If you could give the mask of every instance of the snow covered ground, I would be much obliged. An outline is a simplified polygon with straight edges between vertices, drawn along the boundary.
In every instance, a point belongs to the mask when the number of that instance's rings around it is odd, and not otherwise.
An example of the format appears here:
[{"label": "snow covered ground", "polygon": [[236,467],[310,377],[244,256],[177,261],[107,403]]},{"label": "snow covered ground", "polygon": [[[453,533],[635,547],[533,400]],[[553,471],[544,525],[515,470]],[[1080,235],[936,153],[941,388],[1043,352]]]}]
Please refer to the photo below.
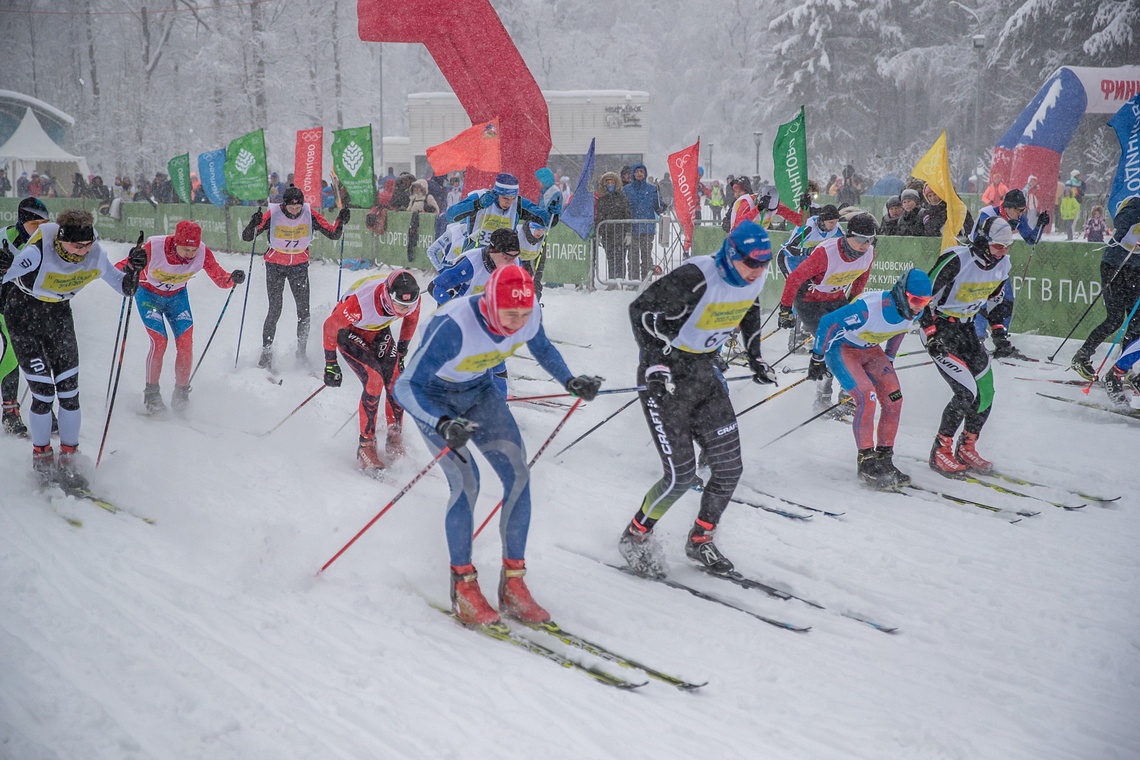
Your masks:
[{"label": "snow covered ground", "polygon": [[[632,408],[559,458],[553,454],[628,399],[605,396],[577,411],[534,472],[528,584],[564,627],[663,670],[709,684],[693,694],[656,682],[626,693],[459,627],[427,604],[447,602],[447,560],[442,525],[446,486],[434,470],[319,578],[315,572],[428,461],[422,441],[409,434],[410,455],[381,483],[354,470],[357,381],[325,391],[270,437],[260,436],[321,384],[309,368],[292,368],[292,299],[278,328],[285,382],[275,386],[253,365],[265,308],[264,272],[255,266],[240,367],[232,369],[243,293],[239,290],[194,385],[189,421],[155,421],[139,416],[147,340],[135,316],[106,456],[94,479],[95,490],[156,524],[34,491],[27,441],[0,438],[0,757],[12,760],[331,758],[907,758],[1030,760],[1140,758],[1140,504],[1132,488],[1138,423],[1036,396],[1038,391],[1078,398],[1075,388],[1015,379],[1074,376],[1046,363],[996,367],[997,399],[980,448],[1006,471],[1068,489],[1125,498],[1074,512],[934,476],[923,463],[949,391],[930,365],[901,373],[906,400],[896,460],[921,483],[999,506],[1042,512],[1017,524],[976,507],[869,492],[857,485],[850,429],[833,421],[817,421],[768,448],[760,447],[810,415],[811,390],[800,387],[741,418],[746,470],[738,496],[761,501],[753,487],[845,514],[799,522],[734,503],[722,523],[717,542],[741,571],[828,607],[822,611],[698,575],[687,567],[680,546],[698,506],[696,494],[683,498],[658,527],[676,578],[770,617],[813,627],[806,635],[788,632],[673,589],[622,575],[590,558],[619,562],[615,541],[660,468],[639,411]],[[636,356],[625,314],[631,293],[551,289],[543,312],[550,336],[592,347],[561,346],[572,371],[604,374],[610,387],[632,385]],[[120,299],[96,282],[74,300],[82,356],[85,452],[95,458]],[[201,276],[190,285],[201,351],[226,295]],[[334,302],[336,269],[314,266],[312,360],[319,361],[320,324]],[[562,410],[521,404],[515,410],[532,453],[561,419]],[[514,392],[558,392],[536,364],[519,358],[511,363]],[[474,545],[486,592],[494,595],[500,543],[490,529]],[[768,390],[742,382],[732,386],[737,409],[760,400]],[[1052,354],[1057,339],[1018,337],[1014,342],[1033,356]],[[480,521],[501,495],[486,465]],[[839,615],[856,612],[901,628],[892,636]],[[1050,500],[1081,503],[1071,491],[1028,489]],[[770,340],[769,361],[782,355],[783,334]],[[172,345],[162,387],[172,391]],[[71,528],[59,514],[83,520]]]}]

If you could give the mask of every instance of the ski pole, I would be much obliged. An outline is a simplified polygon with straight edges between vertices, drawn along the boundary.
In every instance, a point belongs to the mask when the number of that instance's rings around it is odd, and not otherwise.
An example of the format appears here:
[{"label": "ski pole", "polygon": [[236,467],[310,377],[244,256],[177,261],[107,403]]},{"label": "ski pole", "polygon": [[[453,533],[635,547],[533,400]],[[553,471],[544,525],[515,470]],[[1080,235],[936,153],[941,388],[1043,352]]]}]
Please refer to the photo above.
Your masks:
[{"label": "ski pole", "polygon": [[319,575],[333,563],[398,501],[437,463],[450,451],[450,447],[445,446],[426,467],[421,470],[404,488],[400,490],[386,506],[377,514],[318,570],[317,575]]},{"label": "ski pole", "polygon": [[[256,249],[256,233],[251,246],[251,259],[245,283],[246,287],[243,303],[243,308],[239,328],[239,332],[234,368],[237,368],[240,355],[240,348],[244,327],[244,323],[252,281],[252,273]],[[260,206],[258,210],[260,214]]]},{"label": "ski pole", "polygon": [[[566,392],[565,393],[528,396],[511,396],[507,398],[507,402],[524,401],[532,401],[571,397],[573,394]],[[618,394],[644,391],[647,387],[643,386],[638,386],[616,389],[603,390],[599,391],[597,395]],[[744,375],[725,379],[726,382],[732,382],[751,379],[753,375]]]},{"label": "ski pole", "polygon": [[133,307],[133,298],[126,297],[127,305],[121,343],[119,349],[118,366],[109,400],[105,424],[96,462],[96,468],[100,464],[107,438],[121,376],[131,312]]},{"label": "ski pole", "polygon": [[333,437],[336,437],[341,431],[345,427],[358,415],[358,410],[354,410],[340,427],[334,432]]},{"label": "ski pole", "polygon": [[[1102,296],[1104,291],[1102,289],[1092,301],[1073,327],[1065,337],[1052,355],[1046,360],[1051,363],[1064,345],[1087,316],[1092,309]],[[1114,282],[1117,276],[1124,267],[1133,254],[1140,248],[1140,242],[1133,247],[1105,285],[1105,291]]]},{"label": "ski pole", "polygon": [[342,232],[340,242],[340,248],[338,268],[337,293],[337,302],[340,302],[341,292],[341,284],[343,271],[344,251],[345,243],[343,229]]},{"label": "ski pole", "polygon": [[267,432],[262,434],[262,437],[266,437],[270,435],[278,429],[303,407],[317,395],[328,387],[322,383],[320,387],[299,404],[280,422]]},{"label": "ski pole", "polygon": [[760,447],[761,450],[775,443],[799,429],[805,426],[811,422],[831,412],[846,401],[841,401],[834,404],[813,416]]},{"label": "ski pole", "polygon": [[190,377],[188,383],[192,383],[193,379],[196,375],[213,340],[220,326],[222,320],[234,293],[234,288],[231,288],[214,328]]},{"label": "ski pole", "polygon": [[[532,468],[536,462],[550,444],[554,438],[566,423],[569,418],[582,403],[582,399],[578,398],[532,458],[528,464],[528,471]],[[472,540],[474,540],[486,526],[503,505],[503,500],[500,500],[484,521],[473,533]]]},{"label": "ski pole", "polygon": [[129,296],[124,296],[121,305],[119,320],[116,331],[115,340],[109,372],[107,390],[105,396],[105,410],[109,404],[112,385],[115,369],[115,358],[119,351],[119,345],[126,307]]},{"label": "ski pole", "polygon": [[737,418],[750,411],[764,404],[782,394],[807,381],[808,377],[804,377],[788,385],[762,400],[748,407],[736,414]]},{"label": "ski pole", "polygon": [[[1102,361],[1095,374],[1098,378],[1101,371],[1116,347],[1117,343],[1121,341],[1130,324],[1132,319],[1140,305],[1140,298],[1138,298],[1132,309],[1119,330],[1105,357]],[[1083,394],[1088,395],[1096,379],[1089,382],[1088,386],[1082,389]]]},{"label": "ski pole", "polygon": [[638,401],[640,397],[634,397],[604,419],[581,435],[561,450],[554,456],[559,456],[615,417],[627,408]]}]

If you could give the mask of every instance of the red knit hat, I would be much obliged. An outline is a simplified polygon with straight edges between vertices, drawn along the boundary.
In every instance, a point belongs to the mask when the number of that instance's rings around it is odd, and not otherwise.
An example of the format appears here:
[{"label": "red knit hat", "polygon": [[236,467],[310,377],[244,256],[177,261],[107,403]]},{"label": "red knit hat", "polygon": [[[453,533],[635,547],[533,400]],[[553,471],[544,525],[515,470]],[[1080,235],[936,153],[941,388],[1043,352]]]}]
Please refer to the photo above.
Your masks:
[{"label": "red knit hat", "polygon": [[480,301],[480,310],[494,333],[501,335],[508,335],[515,331],[506,330],[499,317],[499,309],[525,309],[534,307],[534,291],[533,280],[527,271],[520,266],[512,264],[498,268],[490,275]]},{"label": "red knit hat", "polygon": [[197,248],[201,243],[201,227],[196,223],[189,220],[184,220],[177,223],[173,240],[175,246],[187,246]]}]

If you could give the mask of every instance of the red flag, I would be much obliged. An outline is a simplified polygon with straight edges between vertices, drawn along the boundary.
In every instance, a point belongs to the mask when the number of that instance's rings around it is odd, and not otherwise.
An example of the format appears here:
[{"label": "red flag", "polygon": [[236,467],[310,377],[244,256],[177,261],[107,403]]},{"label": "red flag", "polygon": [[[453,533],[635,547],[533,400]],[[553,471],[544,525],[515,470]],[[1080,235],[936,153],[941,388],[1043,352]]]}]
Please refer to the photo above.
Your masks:
[{"label": "red flag", "polygon": [[490,121],[476,124],[443,143],[427,148],[426,155],[436,175],[440,175],[452,171],[461,171],[471,168],[492,173],[499,173],[501,162],[499,128],[499,121],[497,117]]},{"label": "red flag", "polygon": [[294,183],[304,194],[304,200],[314,209],[321,208],[321,189],[323,146],[323,127],[318,127],[306,130],[299,130],[297,134],[295,154]]},{"label": "red flag", "polygon": [[684,234],[683,248],[687,251],[691,248],[694,229],[694,216],[698,207],[697,188],[699,157],[699,137],[697,142],[690,146],[668,156],[668,166],[674,189],[675,213],[682,226]]}]

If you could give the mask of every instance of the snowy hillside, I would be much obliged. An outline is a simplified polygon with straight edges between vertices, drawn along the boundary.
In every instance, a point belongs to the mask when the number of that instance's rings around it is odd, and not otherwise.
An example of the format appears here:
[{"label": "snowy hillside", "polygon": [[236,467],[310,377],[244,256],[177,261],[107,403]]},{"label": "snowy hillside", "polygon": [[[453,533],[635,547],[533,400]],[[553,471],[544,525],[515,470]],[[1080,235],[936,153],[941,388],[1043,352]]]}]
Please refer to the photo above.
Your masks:
[{"label": "snowy hillside", "polygon": [[[564,628],[662,670],[708,686],[686,693],[655,681],[628,693],[459,627],[428,604],[447,604],[448,572],[443,526],[446,482],[435,469],[320,577],[315,574],[428,460],[423,442],[409,429],[409,456],[381,483],[358,475],[354,461],[358,381],[324,391],[270,437],[262,436],[317,387],[320,326],[337,292],[335,267],[314,266],[312,368],[293,368],[292,298],[278,329],[285,380],[278,386],[253,365],[266,305],[262,264],[255,265],[239,369],[232,369],[243,293],[238,290],[195,384],[188,421],[156,421],[140,416],[146,337],[135,315],[109,443],[92,488],[154,524],[34,490],[28,441],[0,437],[0,755],[5,760],[224,760],[336,758],[674,758],[1099,760],[1140,758],[1140,505],[1132,478],[1140,423],[1038,397],[1037,391],[1078,398],[1076,388],[1016,379],[1074,377],[1051,364],[996,365],[996,403],[979,448],[1005,471],[1059,488],[1010,487],[1053,501],[1082,504],[1075,492],[1124,498],[1074,511],[935,476],[924,464],[949,389],[930,365],[900,374],[906,399],[895,461],[919,483],[999,507],[1042,513],[1022,520],[933,498],[877,494],[857,486],[852,433],[837,421],[816,421],[766,449],[761,446],[810,416],[811,390],[800,386],[741,418],[746,469],[738,497],[799,512],[759,490],[845,515],[796,520],[733,503],[720,526],[717,543],[743,573],[826,607],[776,599],[695,573],[680,550],[699,498],[687,495],[658,526],[675,578],[766,617],[812,628],[797,634],[671,588],[627,576],[594,561],[619,562],[616,540],[660,470],[643,418],[632,407],[559,458],[553,454],[627,401],[629,396],[606,396],[577,410],[534,471],[528,583]],[[631,293],[554,290],[547,291],[544,319],[550,337],[587,346],[560,345],[572,371],[602,374],[610,387],[631,386],[637,357],[625,314]],[[120,299],[96,282],[74,300],[82,359],[83,449],[93,461],[102,429],[103,402]],[[200,352],[227,294],[200,276],[190,286]],[[563,410],[519,403],[514,410],[532,454],[562,417]],[[498,578],[499,537],[490,529],[475,542],[475,562],[490,597]],[[535,363],[521,358],[510,364],[515,393],[559,392]],[[642,678],[529,630],[527,635],[574,658],[639,682]],[[475,517],[481,521],[502,494],[484,462],[483,492]],[[1017,337],[1018,346],[1036,357],[1052,354],[1057,339]],[[732,384],[738,410],[770,392],[750,383]],[[900,628],[893,636],[841,615],[849,612]],[[167,399],[173,387],[173,345],[162,378]],[[770,361],[782,355],[782,333],[765,350]],[[221,255],[225,267],[241,265],[239,256]]]}]

